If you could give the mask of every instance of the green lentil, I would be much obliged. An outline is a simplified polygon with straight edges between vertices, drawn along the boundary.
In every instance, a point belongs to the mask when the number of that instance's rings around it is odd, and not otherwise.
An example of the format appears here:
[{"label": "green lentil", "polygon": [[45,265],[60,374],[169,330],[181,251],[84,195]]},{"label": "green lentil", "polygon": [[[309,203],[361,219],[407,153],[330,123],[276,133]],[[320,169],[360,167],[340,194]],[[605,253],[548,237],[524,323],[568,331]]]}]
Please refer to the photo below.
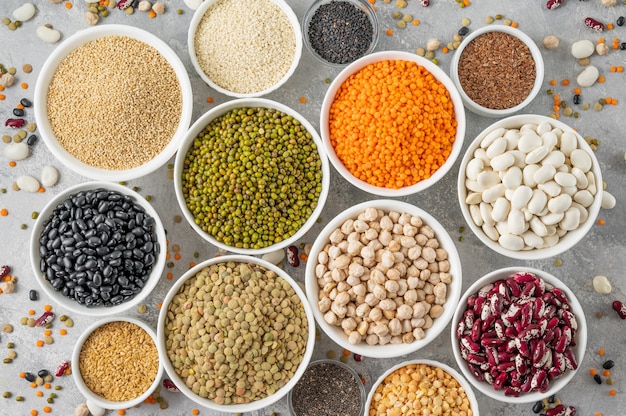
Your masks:
[{"label": "green lentil", "polygon": [[328,352],[327,350],[326,357],[329,359],[334,359],[336,356],[336,352],[333,350],[329,350]]},{"label": "green lentil", "polygon": [[5,18],[2,18],[2,23],[5,25],[9,25],[11,23],[11,19],[7,17],[3,17]]},{"label": "green lentil", "polygon": [[425,55],[426,51],[424,48],[421,47],[416,49],[416,53],[418,56],[422,56],[423,57]]},{"label": "green lentil", "polygon": [[12,363],[13,359],[7,357],[3,359],[3,363],[5,364],[9,364]]},{"label": "green lentil", "polygon": [[15,75],[17,71],[18,70],[14,67],[10,67],[9,69],[8,67],[8,73],[12,75]]},{"label": "green lentil", "polygon": [[134,8],[131,6],[129,7],[124,10],[127,15],[132,15],[134,12]]},{"label": "green lentil", "polygon": [[12,139],[11,136],[7,135],[3,135],[2,137],[2,141],[5,143],[10,143]]},{"label": "green lentil", "polygon": [[394,11],[392,14],[392,18],[398,20],[396,19],[401,19],[403,14],[401,13],[403,12],[398,11]]},{"label": "green lentil", "polygon": [[37,128],[36,123],[29,123],[26,125],[26,129],[29,133],[33,133],[36,129]]},{"label": "green lentil", "polygon": [[54,399],[50,397],[48,398],[47,399],[47,403],[51,404],[54,403]]},{"label": "green lentil", "polygon": [[494,18],[491,16],[487,16],[485,19],[485,23],[488,24],[492,24],[494,22]]},{"label": "green lentil", "polygon": [[[52,375],[50,374],[48,374],[43,377],[44,381],[44,382],[48,383],[52,381],[53,379]],[[53,394],[55,393],[51,393],[51,395]]]},{"label": "green lentil", "polygon": [[496,14],[495,17],[496,20],[500,20],[504,17],[500,14]]},{"label": "green lentil", "polygon": [[21,224],[20,227],[20,229],[24,230],[27,229],[27,224]]},{"label": "green lentil", "polygon": [[37,211],[33,211],[31,214],[31,218],[34,220],[38,218],[39,214]]},{"label": "green lentil", "polygon": [[67,315],[63,314],[59,317],[59,319],[61,322],[65,322],[68,318]]},{"label": "green lentil", "polygon": [[331,78],[327,78],[329,77],[325,78],[325,83],[327,84],[331,83]]},{"label": "green lentil", "polygon": [[146,198],[146,201],[150,202],[152,200],[152,196],[150,195],[146,195],[145,200]]},{"label": "green lentil", "polygon": [[12,360],[16,358],[17,357],[17,353],[13,350],[9,350],[7,354],[7,358],[11,359]]},{"label": "green lentil", "polygon": [[18,396],[14,399],[19,402],[24,401],[24,397],[22,396]]},{"label": "green lentil", "polygon": [[401,29],[407,28],[406,27],[406,22],[403,20],[401,20],[397,22],[397,27]]},{"label": "green lentil", "polygon": [[558,267],[562,265],[563,264],[563,260],[560,258],[556,258],[554,261],[554,265]]},{"label": "green lentil", "polygon": [[58,390],[62,390],[62,386],[58,385],[55,385],[54,389],[58,391]]},{"label": "green lentil", "polygon": [[145,314],[147,311],[147,306],[144,304],[140,304],[138,307],[138,312],[141,314]]},{"label": "green lentil", "polygon": [[183,10],[181,9],[177,9],[177,14],[182,15],[183,14]]},{"label": "green lentil", "polygon": [[348,362],[348,358],[350,357],[343,355],[340,357],[340,361],[345,364],[349,363]]},{"label": "green lentil", "polygon": [[614,383],[614,379],[611,377],[607,377],[605,381],[607,385],[613,385]]},{"label": "green lentil", "polygon": [[565,107],[563,111],[563,115],[570,117],[573,113],[573,109],[570,107]]},{"label": "green lentil", "polygon": [[461,23],[462,26],[469,26],[471,22],[469,18],[462,18]]},{"label": "green lentil", "polygon": [[513,23],[512,22],[511,20],[507,18],[508,19],[504,19],[503,22],[504,25],[509,26]]},{"label": "green lentil", "polygon": [[412,21],[413,21],[413,15],[411,14],[405,14],[402,18],[404,22],[408,23]]},{"label": "green lentil", "polygon": [[69,318],[68,318],[64,321],[64,325],[69,328],[74,326],[74,323],[73,319]]},{"label": "green lentil", "polygon": [[182,191],[187,206],[199,227],[218,241],[228,246],[250,249],[263,248],[291,237],[308,219],[317,205],[322,188],[321,160],[315,143],[310,132],[295,118],[275,109],[259,108],[236,108],[213,120],[195,139],[185,158],[182,176]]},{"label": "green lentil", "polygon": [[432,59],[436,56],[435,55],[434,51],[427,51],[424,55],[425,58],[428,59]]},{"label": "green lentil", "polygon": [[16,345],[12,342],[8,342],[10,343],[7,343],[7,348],[9,349],[13,349],[15,346]]},{"label": "green lentil", "polygon": [[10,398],[12,394],[10,394],[12,393],[8,391],[4,391],[2,396],[4,397],[2,398]]},{"label": "green lentil", "polygon": [[593,109],[597,111],[601,111],[603,108],[603,106],[599,101],[594,104]]}]

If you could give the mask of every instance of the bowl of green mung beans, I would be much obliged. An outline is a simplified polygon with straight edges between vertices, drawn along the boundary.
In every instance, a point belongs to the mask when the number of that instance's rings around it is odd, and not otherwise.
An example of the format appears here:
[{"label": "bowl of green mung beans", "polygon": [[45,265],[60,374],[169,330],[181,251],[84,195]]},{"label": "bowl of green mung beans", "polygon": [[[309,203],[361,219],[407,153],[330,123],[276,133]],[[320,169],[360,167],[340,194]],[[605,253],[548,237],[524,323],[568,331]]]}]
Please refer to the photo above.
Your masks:
[{"label": "bowl of green mung beans", "polygon": [[175,194],[184,216],[194,230],[205,240],[223,250],[252,255],[263,254],[295,244],[316,222],[327,199],[330,180],[330,168],[318,134],[313,127],[303,116],[284,104],[261,98],[247,98],[234,100],[215,107],[200,117],[189,130],[176,156],[174,167]]}]

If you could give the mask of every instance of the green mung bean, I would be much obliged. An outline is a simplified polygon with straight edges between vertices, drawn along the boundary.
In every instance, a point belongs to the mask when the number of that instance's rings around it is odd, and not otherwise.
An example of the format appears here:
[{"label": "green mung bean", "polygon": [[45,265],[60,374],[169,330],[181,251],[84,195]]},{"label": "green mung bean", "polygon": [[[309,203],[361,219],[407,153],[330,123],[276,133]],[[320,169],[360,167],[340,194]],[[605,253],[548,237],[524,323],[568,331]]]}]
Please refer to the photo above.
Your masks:
[{"label": "green mung bean", "polygon": [[227,246],[250,249],[259,249],[282,241],[294,235],[310,217],[318,203],[322,188],[322,164],[317,147],[310,132],[295,118],[275,109],[243,107],[232,110],[210,122],[195,139],[185,158],[182,175],[182,191],[187,207],[193,216],[196,224],[205,232]]}]

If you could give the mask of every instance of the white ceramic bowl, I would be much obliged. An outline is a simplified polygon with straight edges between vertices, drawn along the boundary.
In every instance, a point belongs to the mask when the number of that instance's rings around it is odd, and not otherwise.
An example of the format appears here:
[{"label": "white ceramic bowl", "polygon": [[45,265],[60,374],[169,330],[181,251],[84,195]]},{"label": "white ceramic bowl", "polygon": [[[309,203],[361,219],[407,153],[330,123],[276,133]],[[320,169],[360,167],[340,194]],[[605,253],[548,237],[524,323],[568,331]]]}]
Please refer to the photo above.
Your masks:
[{"label": "white ceramic bowl", "polygon": [[550,396],[558,392],[572,380],[577,370],[568,370],[558,378],[550,383],[549,388],[544,394],[538,391],[523,393],[518,397],[506,396],[503,390],[495,390],[493,386],[484,381],[479,381],[470,369],[466,361],[462,358],[459,345],[459,341],[456,334],[457,327],[467,307],[467,301],[470,296],[477,293],[483,286],[509,277],[519,272],[531,273],[562,291],[567,298],[578,323],[578,329],[574,339],[576,344],[572,349],[575,355],[579,368],[583,360],[587,342],[587,327],[584,312],[574,293],[562,282],[556,277],[544,271],[527,267],[507,267],[490,272],[476,280],[461,297],[451,324],[451,341],[455,358],[458,366],[464,375],[474,387],[489,397],[502,402],[513,403],[531,403]]},{"label": "white ceramic bowl", "polygon": [[[227,255],[213,258],[198,264],[183,274],[169,290],[163,302],[158,321],[157,330],[159,356],[163,362],[166,371],[170,378],[183,394],[196,403],[212,410],[227,413],[243,413],[252,412],[270,405],[276,402],[286,395],[298,381],[306,369],[312,357],[315,340],[315,327],[313,313],[304,293],[297,283],[283,270],[270,263],[258,258],[242,255]],[[166,341],[164,330],[169,307],[172,300],[186,281],[192,278],[205,267],[225,262],[248,263],[255,264],[274,272],[292,287],[301,301],[308,321],[308,337],[305,352],[302,360],[292,378],[287,384],[272,394],[261,399],[244,404],[220,405],[209,399],[201,397],[192,391],[174,369],[167,352]]]},{"label": "white ceramic bowl", "polygon": [[[487,246],[498,253],[508,257],[523,260],[534,260],[552,257],[564,252],[582,240],[593,225],[601,207],[602,193],[601,187],[602,179],[599,164],[593,152],[582,136],[563,122],[546,116],[538,115],[525,114],[511,116],[496,122],[485,129],[471,142],[461,161],[458,174],[457,189],[458,198],[462,213],[466,222],[474,234]],[[591,156],[592,164],[591,170],[594,176],[597,189],[593,202],[588,208],[588,218],[576,229],[568,232],[560,238],[557,244],[550,247],[516,251],[504,248],[499,242],[491,239],[472,219],[468,205],[465,201],[469,193],[465,184],[467,164],[474,158],[474,151],[480,147],[480,143],[490,132],[502,127],[506,129],[516,129],[525,124],[536,124],[548,121],[552,126],[561,130],[573,132],[576,136],[578,141],[578,148],[583,150]]]},{"label": "white ceramic bowl", "polygon": [[[316,222],[323,208],[327,198],[330,182],[330,169],[328,161],[322,149],[322,143],[314,127],[301,115],[294,110],[283,104],[263,98],[249,98],[232,100],[216,107],[203,114],[191,127],[183,141],[175,159],[174,172],[174,181],[176,196],[180,207],[186,219],[193,229],[203,238],[210,243],[224,250],[242,254],[256,255],[270,252],[291,245],[302,237]],[[316,145],[321,162],[322,180],[322,188],[317,205],[310,216],[300,229],[289,238],[277,243],[259,249],[245,248],[239,248],[222,243],[213,236],[206,232],[196,223],[193,215],[187,206],[182,188],[182,177],[185,158],[195,139],[212,120],[234,109],[243,107],[252,108],[256,107],[274,109],[292,116],[300,122],[312,136],[312,140]]]},{"label": "white ceramic bowl", "polygon": [[408,360],[394,366],[381,375],[376,381],[368,394],[365,410],[365,415],[369,414],[371,404],[376,390],[384,381],[387,376],[404,367],[411,365],[427,365],[435,368],[439,368],[453,377],[464,390],[466,394],[470,404],[473,416],[479,416],[479,408],[477,400],[470,384],[456,370],[445,364],[437,361],[426,359],[415,359],[413,360]]},{"label": "white ceramic bowl", "polygon": [[[121,313],[135,307],[145,300],[158,283],[165,266],[167,252],[166,247],[166,234],[159,216],[155,209],[140,195],[127,187],[115,183],[94,181],[75,185],[63,191],[50,200],[41,211],[36,221],[31,234],[30,249],[30,256],[32,269],[37,281],[47,296],[65,309],[83,315],[104,317]],[[57,206],[61,204],[71,196],[83,191],[94,190],[100,188],[115,191],[125,195],[129,195],[146,213],[154,219],[153,231],[159,243],[159,251],[151,271],[144,284],[142,290],[129,300],[120,304],[112,306],[85,306],[55,290],[39,269],[41,259],[39,238],[44,228],[44,224],[50,217]]]},{"label": "white ceramic bowl", "polygon": [[80,370],[80,354],[84,343],[91,334],[103,325],[114,322],[128,322],[136,325],[143,329],[152,339],[156,346],[157,343],[157,336],[154,330],[145,323],[135,318],[122,316],[114,316],[101,319],[92,324],[82,333],[74,346],[71,361],[72,377],[78,389],[83,396],[94,404],[104,409],[127,409],[140,404],[153,393],[160,384],[163,375],[164,367],[160,361],[155,379],[147,390],[140,395],[133,399],[125,401],[113,401],[105,398],[89,389],[82,376]]},{"label": "white ceramic bowl", "polygon": [[281,79],[273,85],[268,87],[263,90],[246,93],[231,91],[219,85],[207,75],[200,65],[196,54],[195,39],[195,34],[199,24],[206,12],[215,4],[221,0],[205,0],[194,13],[189,26],[187,39],[189,55],[194,68],[203,81],[216,91],[229,96],[239,98],[246,98],[259,97],[267,94],[281,87],[294,73],[299,63],[302,51],[303,44],[301,34],[300,24],[297,17],[289,5],[283,0],[271,0],[272,3],[279,7],[286,16],[291,24],[295,41],[295,53],[290,67]]},{"label": "white ceramic bowl", "polygon": [[[43,140],[56,158],[75,172],[88,178],[96,180],[116,181],[126,181],[147,175],[165,164],[175,153],[191,122],[193,102],[193,95],[189,78],[185,66],[170,46],[156,36],[144,30],[132,26],[115,24],[97,26],[82,30],[69,37],[54,49],[44,64],[36,83],[34,95],[34,107],[37,126]],[[174,134],[168,144],[152,159],[142,165],[130,169],[120,170],[110,170],[97,167],[84,163],[72,155],[62,146],[54,135],[48,118],[47,97],[49,86],[57,68],[63,59],[74,50],[91,41],[110,36],[126,36],[143,42],[158,50],[169,63],[175,72],[181,89],[182,101],[181,116]],[[136,117],[142,116],[142,109],[138,107]]]},{"label": "white ceramic bowl", "polygon": [[[314,58],[323,63],[332,67],[342,68],[352,62],[342,63],[337,63],[331,62],[322,57],[311,44],[311,40],[309,34],[309,28],[312,18],[320,7],[335,1],[333,0],[315,0],[309,7],[305,13],[302,23],[302,34],[305,46]],[[362,56],[368,55],[373,52],[377,44],[379,36],[378,17],[370,4],[365,0],[342,0],[345,2],[352,4],[357,8],[362,9],[372,24],[372,42]]]},{"label": "white ceramic bowl", "polygon": [[[504,25],[489,25],[476,30],[467,35],[454,53],[450,66],[450,75],[459,92],[464,104],[467,109],[476,114],[482,116],[499,118],[511,115],[523,109],[536,97],[542,86],[544,75],[544,62],[539,48],[531,38],[519,29]],[[506,109],[492,109],[479,104],[472,100],[464,90],[459,77],[459,61],[462,54],[467,45],[479,36],[491,32],[502,32],[515,37],[522,41],[529,49],[535,64],[536,75],[533,87],[527,97],[517,105]]]},{"label": "white ceramic bowl", "polygon": [[[443,70],[429,60],[412,53],[397,51],[384,51],[370,54],[355,61],[343,69],[333,81],[326,93],[322,104],[320,118],[320,135],[323,141],[325,150],[332,164],[342,177],[359,189],[375,195],[387,197],[396,197],[410,195],[424,190],[438,182],[452,167],[461,151],[465,134],[466,124],[463,103],[455,85]],[[428,71],[441,83],[445,86],[449,93],[454,106],[455,118],[457,122],[455,139],[451,153],[443,165],[438,168],[430,178],[422,180],[412,185],[396,189],[373,185],[358,178],[349,171],[338,157],[331,142],[329,127],[330,109],[338,90],[349,77],[369,65],[386,60],[398,60],[414,62]]]},{"label": "white ceramic bowl", "polygon": [[[371,200],[350,207],[331,220],[318,235],[313,245],[306,265],[305,276],[305,284],[308,298],[313,310],[317,323],[323,331],[330,339],[343,348],[364,356],[378,358],[385,358],[401,356],[411,353],[423,348],[436,338],[444,329],[451,319],[460,296],[462,284],[462,269],[458,252],[453,241],[443,226],[432,216],[416,206],[404,202],[392,200]],[[447,286],[447,295],[443,314],[434,320],[432,327],[425,329],[425,338],[408,343],[377,345],[370,345],[363,341],[357,344],[351,344],[341,327],[332,325],[326,322],[318,304],[320,288],[315,274],[315,270],[318,263],[318,255],[329,242],[329,237],[334,230],[340,227],[348,219],[354,219],[368,208],[375,208],[387,212],[394,211],[400,213],[406,213],[420,217],[424,224],[431,227],[442,248],[448,252],[448,260],[450,264],[451,283]]]}]

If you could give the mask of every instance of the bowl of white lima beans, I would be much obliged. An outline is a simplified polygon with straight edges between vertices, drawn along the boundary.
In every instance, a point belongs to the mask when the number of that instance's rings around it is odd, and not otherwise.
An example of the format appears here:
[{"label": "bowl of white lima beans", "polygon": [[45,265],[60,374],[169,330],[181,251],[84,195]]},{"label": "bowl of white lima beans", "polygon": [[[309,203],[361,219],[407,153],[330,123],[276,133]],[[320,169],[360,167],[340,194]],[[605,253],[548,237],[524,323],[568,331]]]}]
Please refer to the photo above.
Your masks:
[{"label": "bowl of white lima beans", "polygon": [[563,122],[541,115],[526,114],[508,117],[493,124],[480,133],[469,146],[460,164],[458,180],[458,197],[462,213],[469,227],[481,242],[499,254],[521,260],[543,259],[557,255],[571,248],[583,239],[593,225],[601,207],[602,193],[602,177],[598,162],[590,147],[581,135]]}]

